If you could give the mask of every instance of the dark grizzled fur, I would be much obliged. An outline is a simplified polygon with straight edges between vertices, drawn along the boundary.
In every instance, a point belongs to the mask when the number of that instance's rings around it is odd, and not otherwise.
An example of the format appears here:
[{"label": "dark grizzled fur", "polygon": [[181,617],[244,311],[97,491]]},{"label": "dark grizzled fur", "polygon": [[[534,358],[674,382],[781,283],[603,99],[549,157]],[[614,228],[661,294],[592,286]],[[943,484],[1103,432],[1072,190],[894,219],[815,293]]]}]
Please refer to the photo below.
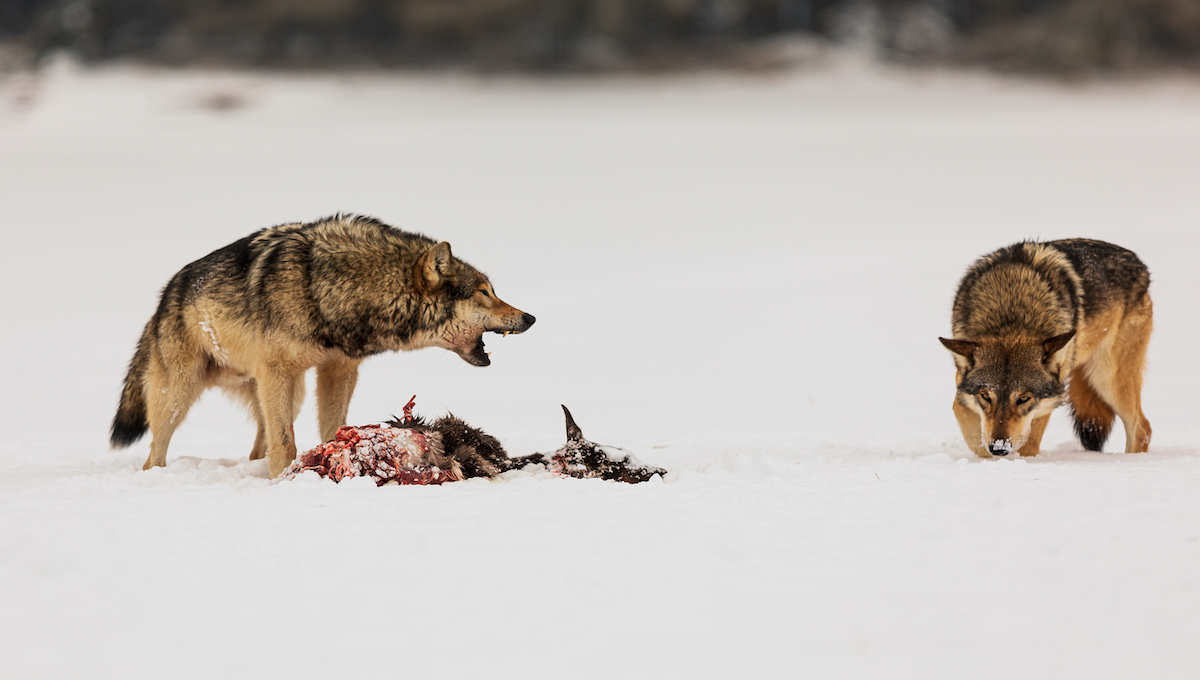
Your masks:
[{"label": "dark grizzled fur", "polygon": [[616,461],[610,459],[600,446],[585,439],[567,408],[562,406],[566,419],[567,443],[555,452],[548,454],[534,454],[510,459],[497,439],[450,414],[430,423],[420,416],[400,419],[394,417],[385,424],[395,427],[411,429],[428,434],[438,434],[444,453],[458,462],[466,478],[481,477],[492,477],[503,472],[520,469],[531,464],[546,465],[569,476],[579,478],[599,478],[633,484],[647,481],[654,475],[665,475],[668,471],[658,467],[638,465],[628,456]]},{"label": "dark grizzled fur", "polygon": [[[1067,239],[1043,243],[1062,253],[1070,262],[1082,285],[1082,290],[1077,289],[1068,272],[1049,260],[1036,264],[1030,258],[1024,247],[1027,242],[1016,243],[982,258],[970,268],[960,283],[954,302],[952,321],[956,339],[974,339],[959,333],[970,326],[987,336],[1000,337],[1011,334],[1025,334],[1047,338],[1075,329],[1085,316],[1107,307],[1117,297],[1133,305],[1147,293],[1149,285],[1149,270],[1133,252],[1109,243],[1087,239]],[[977,321],[986,315],[979,307],[985,302],[973,297],[977,284],[982,277],[1000,268],[1009,266],[1024,267],[1031,270],[1069,316],[1056,319],[1034,314],[1039,307],[1007,304],[999,313],[987,314],[990,323],[979,329]]]},{"label": "dark grizzled fur", "polygon": [[[1036,266],[1025,250],[1025,241],[1001,249],[980,259],[968,271],[961,281],[953,306],[952,321],[955,339],[976,339],[965,331],[968,327],[982,336],[999,337],[1015,334],[1038,336],[1048,338],[1074,328],[1080,319],[1080,293],[1067,272],[1045,260]],[[1011,304],[1010,300],[998,300],[992,297],[980,297],[977,293],[981,279],[999,270],[1009,267],[1027,269],[1035,273],[1039,283],[1056,301],[1058,305]],[[1044,311],[1055,307],[1069,314],[1047,316]],[[982,319],[988,319],[984,325],[980,323]]]},{"label": "dark grizzled fur", "polygon": [[[437,242],[421,234],[405,232],[368,217],[356,217],[356,227],[363,238],[373,237],[393,247],[364,252],[360,249],[339,251],[334,243],[311,241],[307,233],[326,219],[285,228],[264,229],[212,253],[184,267],[166,286],[154,321],[161,324],[171,311],[201,296],[226,301],[228,308],[243,310],[244,322],[273,329],[287,323],[294,327],[282,329],[317,338],[324,347],[339,349],[351,358],[361,358],[386,351],[397,340],[404,342],[421,329],[438,325],[451,317],[453,300],[469,298],[479,283],[472,276],[453,282],[450,293],[433,309],[416,309],[409,305],[383,304],[379,296],[364,294],[357,285],[360,280],[370,280],[369,272],[389,271],[412,272],[418,257]],[[272,290],[307,290],[307,296],[273,295]],[[303,312],[299,315],[306,323],[296,323],[297,309]],[[337,310],[321,307],[336,302]],[[177,315],[172,321],[183,323]]]},{"label": "dark grizzled fur", "polygon": [[1065,385],[1046,372],[1028,370],[1028,367],[1039,365],[1044,357],[1040,347],[1031,347],[1017,350],[1031,353],[1031,360],[1009,364],[990,364],[981,366],[965,374],[959,388],[965,393],[976,394],[985,389],[995,390],[998,386],[1013,385],[1020,385],[1022,389],[1030,392],[1040,399],[1048,399],[1060,397],[1065,393]]},{"label": "dark grizzled fur", "polygon": [[1083,309],[1085,317],[1110,306],[1116,301],[1122,301],[1131,306],[1140,301],[1148,292],[1150,281],[1149,270],[1135,253],[1110,243],[1087,239],[1069,239],[1046,243],[1065,254],[1084,284]]},{"label": "dark grizzled fur", "polygon": [[599,478],[633,484],[647,481],[655,475],[665,475],[668,471],[659,467],[636,465],[628,455],[620,460],[613,460],[602,450],[601,446],[585,439],[565,404],[563,408],[566,421],[567,442],[563,447],[546,457],[561,467],[563,473],[576,478]]},{"label": "dark grizzled fur", "polygon": [[393,427],[410,429],[425,433],[435,432],[440,435],[443,451],[459,463],[466,478],[489,477],[533,463],[543,463],[544,459],[539,454],[515,458],[509,458],[499,441],[480,429],[472,427],[453,415],[447,415],[430,423],[420,416],[409,419],[398,419],[394,417],[386,423]]}]

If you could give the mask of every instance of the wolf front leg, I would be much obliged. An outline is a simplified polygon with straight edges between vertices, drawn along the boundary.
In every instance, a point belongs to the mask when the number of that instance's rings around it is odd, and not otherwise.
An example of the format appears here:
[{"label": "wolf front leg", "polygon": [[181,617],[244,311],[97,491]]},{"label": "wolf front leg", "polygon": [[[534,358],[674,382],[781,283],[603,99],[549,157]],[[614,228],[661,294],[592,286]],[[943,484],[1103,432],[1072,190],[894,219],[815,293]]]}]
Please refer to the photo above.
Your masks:
[{"label": "wolf front leg", "polygon": [[960,427],[965,442],[968,446],[977,456],[985,458],[992,456],[983,445],[980,416],[959,403],[956,397],[953,406],[953,411]]},{"label": "wolf front leg", "polygon": [[1018,451],[1020,456],[1036,456],[1040,451],[1040,444],[1046,428],[1049,422],[1050,414],[1046,414],[1031,421],[1029,433],[1025,442]]},{"label": "wolf front leg", "polygon": [[360,361],[343,358],[331,360],[317,367],[317,402],[320,433],[323,441],[330,441],[335,437],[338,429],[346,424],[349,404],[356,386]]},{"label": "wolf front leg", "polygon": [[278,476],[295,458],[297,452],[293,424],[304,398],[304,369],[279,362],[272,362],[262,365],[255,375],[263,427],[266,437],[267,455],[271,478]]}]

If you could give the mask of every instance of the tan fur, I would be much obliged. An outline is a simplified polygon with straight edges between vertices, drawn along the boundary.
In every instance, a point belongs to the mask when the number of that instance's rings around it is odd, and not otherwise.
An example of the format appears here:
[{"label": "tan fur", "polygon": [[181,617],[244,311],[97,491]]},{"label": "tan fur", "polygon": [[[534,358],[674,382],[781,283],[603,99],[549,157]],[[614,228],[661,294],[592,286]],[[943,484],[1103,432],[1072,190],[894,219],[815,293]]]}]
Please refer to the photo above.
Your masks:
[{"label": "tan fur", "polygon": [[487,277],[452,256],[449,244],[394,229],[370,219],[340,216],[307,225],[285,225],[263,231],[186,267],[167,285],[158,311],[147,326],[133,360],[114,426],[113,445],[128,445],[147,427],[152,435],[151,450],[143,468],[165,465],[170,439],[199,395],[211,387],[220,387],[249,408],[258,428],[250,459],[268,458],[271,476],[277,476],[294,459],[297,449],[293,425],[305,397],[304,372],[315,367],[318,417],[321,437],[329,441],[344,424],[363,358],[377,352],[442,347],[477,365],[488,365],[480,337],[485,332],[523,332],[534,319],[497,298]]}]

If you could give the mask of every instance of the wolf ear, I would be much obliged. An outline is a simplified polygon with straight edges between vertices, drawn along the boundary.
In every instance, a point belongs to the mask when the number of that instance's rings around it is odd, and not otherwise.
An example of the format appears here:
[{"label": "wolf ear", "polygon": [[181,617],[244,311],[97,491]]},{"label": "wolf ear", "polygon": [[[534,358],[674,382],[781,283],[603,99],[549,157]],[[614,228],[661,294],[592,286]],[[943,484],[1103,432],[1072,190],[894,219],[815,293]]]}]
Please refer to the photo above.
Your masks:
[{"label": "wolf ear", "polygon": [[939,337],[939,341],[948,349],[954,353],[972,361],[973,355],[976,348],[977,344],[973,342],[960,340],[947,339]]},{"label": "wolf ear", "polygon": [[431,289],[436,288],[443,282],[452,269],[453,259],[450,244],[445,240],[426,251],[420,258],[418,269],[427,287]]},{"label": "wolf ear", "polygon": [[1043,343],[1044,359],[1048,361],[1053,355],[1065,347],[1068,342],[1075,336],[1076,331],[1073,330],[1067,333],[1047,339]]},{"label": "wolf ear", "polygon": [[581,431],[573,419],[571,414],[565,405],[562,405],[566,421],[566,433],[568,441],[580,441],[584,439]]}]

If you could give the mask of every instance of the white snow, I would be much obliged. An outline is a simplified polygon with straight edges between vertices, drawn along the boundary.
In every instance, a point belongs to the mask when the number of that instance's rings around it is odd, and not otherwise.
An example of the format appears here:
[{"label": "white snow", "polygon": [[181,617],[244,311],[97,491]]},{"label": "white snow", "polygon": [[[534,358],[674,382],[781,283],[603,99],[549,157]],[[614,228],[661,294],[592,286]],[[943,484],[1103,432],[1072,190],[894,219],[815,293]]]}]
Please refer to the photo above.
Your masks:
[{"label": "white snow", "polygon": [[[414,677],[1197,678],[1200,668],[1200,432],[1196,412],[1197,180],[1200,176],[1200,82],[1182,79],[1061,85],[966,74],[837,67],[779,75],[527,80],[446,75],[275,75],[78,68],[60,62],[37,80],[0,79],[0,204],[3,208],[0,442],[0,668],[11,678]],[[560,404],[567,404],[588,439],[620,447],[671,471],[663,483],[627,485],[523,471],[432,488],[337,484],[309,475],[272,483],[264,461],[247,462],[255,428],[221,394],[208,393],[176,433],[165,468],[141,472],[149,442],[110,453],[106,437],[126,366],[163,285],[180,267],[262,226],[357,211],[452,242],[456,254],[489,273],[501,298],[539,318],[528,334],[493,339],[493,366],[480,370],[439,349],[366,361],[349,417],[355,425],[382,422],[416,393],[427,417],[449,411],[501,438],[512,455],[555,450],[565,441]],[[1149,454],[1083,453],[1072,437],[1066,410],[1054,414],[1039,458],[978,460],[965,449],[952,416],[953,360],[935,338],[948,332],[953,286],[974,257],[1019,239],[1081,236],[1110,240],[1137,251],[1152,269],[1156,319],[1144,394],[1155,437]],[[301,450],[318,444],[311,393],[295,429]],[[196,105],[221,93],[247,105],[219,113]],[[1107,450],[1124,448],[1119,426]]]}]

